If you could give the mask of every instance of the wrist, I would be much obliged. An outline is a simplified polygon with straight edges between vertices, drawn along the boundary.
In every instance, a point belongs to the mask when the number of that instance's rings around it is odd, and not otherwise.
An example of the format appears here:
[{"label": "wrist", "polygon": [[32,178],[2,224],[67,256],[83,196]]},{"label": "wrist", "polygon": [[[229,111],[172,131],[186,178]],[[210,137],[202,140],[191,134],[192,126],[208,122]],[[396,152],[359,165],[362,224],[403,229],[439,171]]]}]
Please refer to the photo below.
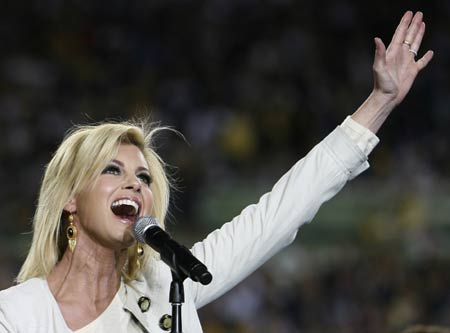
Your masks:
[{"label": "wrist", "polygon": [[392,95],[380,92],[381,91],[374,90],[352,116],[352,119],[356,121],[368,129],[373,133],[376,134],[381,126],[394,108],[396,106],[395,97]]},{"label": "wrist", "polygon": [[377,89],[373,89],[367,100],[369,100],[381,110],[387,109],[389,112],[398,104],[396,100],[396,94],[388,93],[383,92]]}]

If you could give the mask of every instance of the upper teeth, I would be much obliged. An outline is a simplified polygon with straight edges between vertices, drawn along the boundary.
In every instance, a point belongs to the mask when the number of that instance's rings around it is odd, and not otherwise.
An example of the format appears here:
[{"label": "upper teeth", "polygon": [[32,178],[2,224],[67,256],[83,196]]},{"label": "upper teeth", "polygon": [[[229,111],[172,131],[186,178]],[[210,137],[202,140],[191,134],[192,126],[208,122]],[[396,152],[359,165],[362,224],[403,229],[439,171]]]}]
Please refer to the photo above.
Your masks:
[{"label": "upper teeth", "polygon": [[134,214],[138,214],[137,213],[139,209],[139,204],[132,200],[126,199],[120,199],[122,200],[118,200],[114,202],[113,201],[112,207],[116,207],[122,205],[128,205],[133,207],[135,211]]}]

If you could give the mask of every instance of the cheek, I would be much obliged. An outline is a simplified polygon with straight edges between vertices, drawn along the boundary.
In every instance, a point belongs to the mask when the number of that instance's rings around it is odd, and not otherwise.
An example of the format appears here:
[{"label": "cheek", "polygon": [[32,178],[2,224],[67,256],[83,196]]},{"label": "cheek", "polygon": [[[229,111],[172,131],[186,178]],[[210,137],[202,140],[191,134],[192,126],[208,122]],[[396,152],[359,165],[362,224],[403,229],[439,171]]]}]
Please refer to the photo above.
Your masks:
[{"label": "cheek", "polygon": [[144,210],[143,215],[151,215],[153,211],[153,207],[154,201],[153,192],[149,189],[148,189],[142,193],[144,202]]},{"label": "cheek", "polygon": [[101,180],[93,186],[82,193],[78,200],[78,205],[77,209],[84,218],[86,220],[91,217],[94,218],[97,216],[105,214],[105,211],[108,211],[109,207],[105,204],[111,196],[117,186],[110,181]]}]

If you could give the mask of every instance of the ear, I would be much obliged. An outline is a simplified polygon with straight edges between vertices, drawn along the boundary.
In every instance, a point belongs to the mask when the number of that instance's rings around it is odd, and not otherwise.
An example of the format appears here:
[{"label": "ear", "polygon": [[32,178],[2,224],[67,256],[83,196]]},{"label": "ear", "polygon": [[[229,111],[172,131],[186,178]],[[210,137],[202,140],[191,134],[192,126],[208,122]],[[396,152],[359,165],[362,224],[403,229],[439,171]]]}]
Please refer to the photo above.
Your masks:
[{"label": "ear", "polygon": [[77,207],[76,200],[75,198],[71,198],[65,205],[64,207],[64,211],[66,211],[70,213],[75,213],[77,211]]}]

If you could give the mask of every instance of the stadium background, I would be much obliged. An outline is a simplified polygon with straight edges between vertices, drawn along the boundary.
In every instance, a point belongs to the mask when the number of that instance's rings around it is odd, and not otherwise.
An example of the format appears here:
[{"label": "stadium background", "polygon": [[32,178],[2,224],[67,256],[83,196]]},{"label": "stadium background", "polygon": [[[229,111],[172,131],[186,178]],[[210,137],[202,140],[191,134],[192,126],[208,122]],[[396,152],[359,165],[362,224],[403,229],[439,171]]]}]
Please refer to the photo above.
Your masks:
[{"label": "stadium background", "polygon": [[206,333],[245,332],[399,332],[417,323],[450,326],[450,182],[450,156],[448,152],[450,116],[449,62],[450,54],[449,0],[411,1],[331,1],[257,0],[225,1],[162,0],[133,2],[117,1],[42,1],[6,1],[0,12],[0,290],[11,285],[26,252],[32,216],[43,168],[71,124],[125,118],[144,113],[184,133],[186,141],[173,134],[162,135],[159,153],[171,165],[170,172],[178,181],[179,190],[174,192],[169,227],[176,238],[189,246],[232,217],[248,204],[256,201],[282,174],[359,105],[372,89],[371,66],[374,50],[373,37],[378,36],[388,43],[401,15],[407,10],[423,10],[428,29],[420,54],[427,49],[435,50],[435,58],[413,87],[411,93],[379,132],[381,142],[370,158],[372,168],[352,182],[337,197],[323,206],[313,223],[302,227],[294,244],[275,257],[236,288],[200,312]]}]

